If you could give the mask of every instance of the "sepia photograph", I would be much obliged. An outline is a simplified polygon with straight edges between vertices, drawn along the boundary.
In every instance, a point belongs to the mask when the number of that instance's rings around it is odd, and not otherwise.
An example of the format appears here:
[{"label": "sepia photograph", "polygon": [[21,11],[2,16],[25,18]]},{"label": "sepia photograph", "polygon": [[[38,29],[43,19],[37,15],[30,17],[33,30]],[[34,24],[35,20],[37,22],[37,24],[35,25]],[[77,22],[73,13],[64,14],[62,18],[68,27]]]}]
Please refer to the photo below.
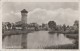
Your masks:
[{"label": "sepia photograph", "polygon": [[2,20],[2,49],[79,49],[79,3],[77,2],[3,2],[2,7],[2,17],[3,15]]}]

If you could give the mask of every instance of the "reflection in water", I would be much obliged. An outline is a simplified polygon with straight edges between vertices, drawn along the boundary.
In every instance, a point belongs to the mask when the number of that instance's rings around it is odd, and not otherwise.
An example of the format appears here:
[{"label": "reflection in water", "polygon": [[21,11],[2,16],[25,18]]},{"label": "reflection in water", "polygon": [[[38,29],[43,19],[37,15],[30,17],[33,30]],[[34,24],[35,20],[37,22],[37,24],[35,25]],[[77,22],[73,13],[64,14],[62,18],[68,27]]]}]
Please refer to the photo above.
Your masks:
[{"label": "reflection in water", "polygon": [[[73,42],[74,41],[70,39],[65,37],[64,34],[59,34],[59,36],[57,36],[57,33],[53,34],[49,34],[48,31],[36,31],[38,32],[30,33],[27,35],[27,41],[26,39],[27,44],[27,48],[43,48],[49,46],[53,46],[65,44],[72,44]],[[21,48],[21,37],[23,36],[19,35],[13,35],[10,37],[6,36],[6,37],[3,41],[3,48]]]},{"label": "reflection in water", "polygon": [[3,48],[21,48],[21,35],[12,35],[11,37],[7,36],[4,38],[3,43]]}]

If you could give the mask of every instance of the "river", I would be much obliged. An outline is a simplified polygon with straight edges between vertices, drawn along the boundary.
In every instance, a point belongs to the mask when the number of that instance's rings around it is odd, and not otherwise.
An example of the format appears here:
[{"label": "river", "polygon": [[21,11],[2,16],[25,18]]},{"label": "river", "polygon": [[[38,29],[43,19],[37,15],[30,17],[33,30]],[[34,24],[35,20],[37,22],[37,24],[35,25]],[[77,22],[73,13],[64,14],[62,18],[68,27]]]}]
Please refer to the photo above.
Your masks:
[{"label": "river", "polygon": [[[37,32],[29,33],[27,36],[27,41],[26,39],[27,44],[28,45],[26,45],[28,49],[39,49],[50,46],[54,46],[68,44],[73,44],[73,41],[75,40],[67,38],[64,34],[59,34],[58,37],[56,33],[54,34],[49,34],[48,31],[35,31]],[[3,47],[1,48],[21,48],[21,39],[22,35],[13,35],[11,36],[6,36],[3,41],[2,44]]]}]

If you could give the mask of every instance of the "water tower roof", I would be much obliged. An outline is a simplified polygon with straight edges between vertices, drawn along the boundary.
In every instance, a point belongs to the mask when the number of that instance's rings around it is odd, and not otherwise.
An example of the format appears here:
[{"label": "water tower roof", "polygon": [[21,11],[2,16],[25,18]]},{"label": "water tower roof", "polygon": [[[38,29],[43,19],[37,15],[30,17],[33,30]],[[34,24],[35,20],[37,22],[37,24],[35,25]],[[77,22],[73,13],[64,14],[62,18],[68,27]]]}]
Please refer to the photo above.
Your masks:
[{"label": "water tower roof", "polygon": [[27,13],[29,12],[25,10],[27,9],[24,9],[20,12],[23,13]]}]

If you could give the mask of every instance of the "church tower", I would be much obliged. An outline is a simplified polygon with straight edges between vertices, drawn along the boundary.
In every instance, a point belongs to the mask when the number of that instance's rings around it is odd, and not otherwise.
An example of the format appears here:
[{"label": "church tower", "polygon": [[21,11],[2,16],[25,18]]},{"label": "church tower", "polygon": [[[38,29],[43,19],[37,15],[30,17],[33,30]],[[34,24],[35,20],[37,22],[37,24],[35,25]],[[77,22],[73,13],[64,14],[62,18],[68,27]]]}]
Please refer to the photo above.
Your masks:
[{"label": "church tower", "polygon": [[27,12],[24,8],[21,12],[22,17],[21,18],[22,23],[28,24],[27,23],[27,16],[28,10]]}]

